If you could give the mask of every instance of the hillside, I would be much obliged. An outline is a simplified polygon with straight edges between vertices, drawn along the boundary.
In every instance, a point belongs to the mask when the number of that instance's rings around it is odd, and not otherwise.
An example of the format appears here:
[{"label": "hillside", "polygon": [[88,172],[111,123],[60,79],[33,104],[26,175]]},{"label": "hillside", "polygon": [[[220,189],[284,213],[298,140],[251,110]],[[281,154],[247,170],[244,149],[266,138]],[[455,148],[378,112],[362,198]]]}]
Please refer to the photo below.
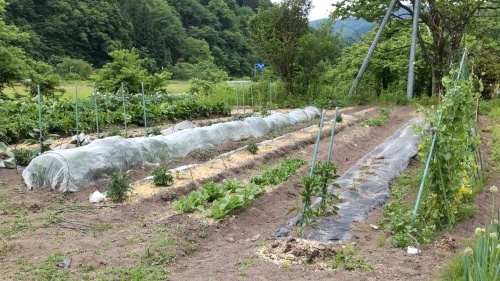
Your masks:
[{"label": "hillside", "polygon": [[[359,41],[364,34],[370,31],[375,27],[375,23],[368,22],[363,19],[350,18],[343,20],[336,20],[334,26],[334,32],[339,33],[349,42],[354,42]],[[320,24],[324,23],[327,19],[325,18],[317,20],[309,22],[309,25],[313,28],[317,29]]]}]

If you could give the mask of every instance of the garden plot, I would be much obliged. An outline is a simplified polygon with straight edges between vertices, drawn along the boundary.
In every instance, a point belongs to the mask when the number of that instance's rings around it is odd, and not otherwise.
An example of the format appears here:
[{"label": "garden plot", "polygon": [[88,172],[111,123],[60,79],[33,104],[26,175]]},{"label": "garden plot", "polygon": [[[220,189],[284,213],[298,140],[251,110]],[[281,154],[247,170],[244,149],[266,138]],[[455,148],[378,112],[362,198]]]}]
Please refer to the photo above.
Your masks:
[{"label": "garden plot", "polygon": [[[322,242],[336,241],[353,238],[349,231],[351,224],[355,221],[365,221],[369,211],[376,207],[383,206],[389,198],[391,181],[407,168],[411,158],[417,154],[420,138],[411,130],[413,123],[421,123],[423,119],[414,119],[397,131],[390,137],[361,159],[335,181],[341,189],[337,190],[330,185],[329,192],[334,193],[339,192],[342,203],[339,205],[338,216],[331,216],[319,219],[315,228],[302,233],[301,237]],[[284,226],[274,233],[272,238],[287,237],[303,217],[299,215],[286,222]],[[316,209],[321,202],[321,198],[316,198],[311,206]]]},{"label": "garden plot", "polygon": [[[206,218],[174,213],[172,206],[173,198],[186,193],[202,182],[227,178],[245,182],[249,177],[260,174],[264,167],[273,167],[289,156],[311,161],[317,127],[297,132],[314,140],[303,139],[301,145],[284,145],[289,136],[259,145],[259,151],[255,157],[243,149],[224,157],[225,165],[233,165],[226,170],[217,153],[204,161],[193,152],[181,161],[169,163],[169,168],[199,163],[207,172],[207,177],[195,178],[203,171],[192,168],[195,184],[188,169],[179,174],[185,179],[175,179],[175,187],[157,188],[150,197],[145,193],[124,204],[114,205],[107,203],[96,205],[87,204],[88,196],[94,189],[87,189],[74,193],[49,192],[45,189],[25,190],[15,170],[0,170],[1,185],[0,196],[2,212],[0,231],[9,245],[2,244],[0,274],[7,280],[61,280],[132,279],[132,272],[146,280],[284,280],[330,279],[342,280],[367,279],[375,276],[381,280],[424,279],[428,280],[445,254],[449,256],[451,252],[434,252],[421,257],[405,257],[401,250],[377,247],[377,235],[385,234],[364,229],[362,239],[352,241],[362,250],[366,247],[374,251],[366,260],[377,269],[370,271],[318,270],[321,268],[292,263],[279,265],[269,262],[257,253],[274,245],[266,240],[282,223],[297,213],[287,214],[290,209],[300,204],[300,190],[294,187],[298,180],[298,175],[308,174],[305,166],[287,181],[265,193],[244,210],[209,225]],[[349,109],[343,112],[354,117],[344,119],[345,126],[335,137],[333,161],[341,171],[346,171],[409,120],[415,112],[414,108],[396,107],[385,125],[375,128],[362,126],[359,121],[376,116],[380,108],[365,108]],[[304,243],[288,241],[294,251],[295,244],[305,246],[302,256],[298,247],[294,252],[299,254],[298,261],[306,254],[315,259],[317,249],[324,249],[321,245],[310,247]],[[318,160],[326,160],[328,148],[328,131],[332,129],[327,126],[319,150]],[[61,218],[89,226],[86,231],[64,228],[60,223]],[[70,269],[57,269],[56,265],[68,257],[73,258]],[[138,181],[147,175],[139,169],[131,172],[130,177]],[[233,150],[249,142],[224,143]],[[241,154],[240,166],[236,165],[237,160],[226,161],[229,157]],[[206,151],[210,153],[229,151],[218,147]],[[330,248],[330,255],[340,253],[336,245]],[[421,271],[419,276],[413,275],[417,267],[430,269]],[[333,116],[333,112],[329,112],[328,122]],[[384,259],[373,259],[382,254]],[[275,152],[264,153],[266,148]],[[360,236],[358,229],[353,235]],[[95,187],[103,188],[104,183]],[[295,141],[300,142],[295,134]],[[368,223],[375,223],[369,218]]]},{"label": "garden plot", "polygon": [[[315,141],[319,128],[316,124],[269,140],[265,140],[257,144],[258,150],[255,156],[248,152],[245,146],[229,152],[222,154],[203,163],[198,163],[192,164],[182,167],[174,168],[170,170],[175,179],[174,184],[169,188],[173,189],[193,183],[197,185],[204,182],[215,181],[226,178],[225,174],[232,173],[254,166],[256,162],[275,157],[281,158],[294,150],[298,151],[302,157],[307,157],[307,152],[305,147]],[[135,186],[133,198],[143,198],[151,196],[161,191],[152,182],[151,177],[138,182]],[[344,115],[343,122],[336,126],[336,131],[341,131],[354,124],[362,120],[367,113],[373,111],[373,109],[363,109],[349,115]],[[323,130],[324,134],[331,132],[333,113],[329,112]]]}]

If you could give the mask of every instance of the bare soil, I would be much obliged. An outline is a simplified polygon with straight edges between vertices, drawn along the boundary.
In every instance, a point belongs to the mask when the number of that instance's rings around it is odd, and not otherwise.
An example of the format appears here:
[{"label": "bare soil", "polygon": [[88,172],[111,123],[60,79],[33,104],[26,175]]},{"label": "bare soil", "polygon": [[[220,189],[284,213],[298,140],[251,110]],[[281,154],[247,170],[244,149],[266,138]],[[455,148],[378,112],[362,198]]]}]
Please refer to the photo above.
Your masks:
[{"label": "bare soil", "polygon": [[[173,168],[191,164],[201,164],[195,168],[184,170],[175,180],[175,185],[167,188],[154,187],[143,179],[150,174],[153,167],[135,169],[129,172],[129,178],[138,187],[130,200],[123,204],[104,203],[95,205],[88,204],[88,197],[96,189],[105,191],[107,182],[103,181],[86,187],[75,193],[62,193],[47,189],[27,190],[18,171],[0,169],[0,229],[17,229],[0,239],[0,280],[19,280],[19,273],[24,263],[40,264],[56,252],[72,257],[72,264],[69,268],[71,279],[80,280],[85,269],[93,270],[113,266],[137,266],[153,243],[168,236],[175,241],[170,249],[172,258],[166,267],[172,274],[171,280],[432,280],[453,254],[463,249],[463,241],[473,233],[474,228],[482,225],[489,216],[491,208],[491,194],[483,191],[477,198],[477,211],[474,217],[461,223],[435,242],[424,247],[420,255],[406,255],[405,250],[390,247],[390,233],[370,228],[370,224],[378,224],[383,216],[381,210],[374,208],[366,222],[356,223],[351,230],[356,239],[333,245],[318,245],[298,240],[271,241],[266,239],[295,213],[287,213],[301,202],[300,191],[295,186],[301,176],[307,174],[309,166],[305,166],[286,182],[261,196],[248,208],[229,217],[215,221],[194,214],[176,214],[172,207],[173,200],[201,186],[204,182],[231,179],[246,181],[249,177],[262,173],[263,168],[277,165],[286,157],[299,157],[311,163],[317,131],[318,120],[284,129],[280,134],[291,134],[268,144],[260,144],[258,155],[252,156],[242,148],[251,141],[260,142],[277,136],[272,134],[266,138],[225,143],[210,150],[192,153],[185,158],[160,164],[169,168]],[[381,107],[360,107],[342,110],[344,114],[350,115],[336,133],[333,160],[342,173],[418,113],[414,107],[395,107],[387,123],[381,127],[365,127],[360,125],[361,120],[377,116]],[[352,271],[341,269],[333,270],[307,263],[332,257],[344,243],[355,243],[359,248],[359,254],[375,269]],[[318,160],[325,161],[327,157],[330,127],[326,125],[320,145]],[[294,257],[287,263],[278,263],[264,254],[275,248]],[[19,212],[25,212],[32,223],[24,228],[13,223]],[[487,186],[500,184],[500,176],[492,173]],[[217,158],[220,154],[241,149],[232,155]],[[487,147],[483,145],[483,155],[488,155]],[[330,121],[334,112],[328,112]],[[481,119],[480,125],[487,121]]]}]

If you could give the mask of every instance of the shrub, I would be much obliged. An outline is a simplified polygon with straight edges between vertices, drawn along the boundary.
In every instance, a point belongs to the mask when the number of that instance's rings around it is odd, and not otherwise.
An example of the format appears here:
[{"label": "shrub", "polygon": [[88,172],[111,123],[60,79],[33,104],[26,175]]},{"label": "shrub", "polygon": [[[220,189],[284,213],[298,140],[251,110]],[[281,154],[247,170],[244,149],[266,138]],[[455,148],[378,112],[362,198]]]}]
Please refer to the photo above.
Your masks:
[{"label": "shrub", "polygon": [[250,142],[247,146],[247,151],[254,155],[257,154],[259,148],[258,147],[255,142],[251,141],[253,142]]},{"label": "shrub", "polygon": [[117,172],[112,175],[111,179],[108,184],[108,188],[107,197],[111,199],[111,201],[116,202],[124,202],[129,197],[129,193],[134,189],[126,179],[127,174],[122,172]]}]

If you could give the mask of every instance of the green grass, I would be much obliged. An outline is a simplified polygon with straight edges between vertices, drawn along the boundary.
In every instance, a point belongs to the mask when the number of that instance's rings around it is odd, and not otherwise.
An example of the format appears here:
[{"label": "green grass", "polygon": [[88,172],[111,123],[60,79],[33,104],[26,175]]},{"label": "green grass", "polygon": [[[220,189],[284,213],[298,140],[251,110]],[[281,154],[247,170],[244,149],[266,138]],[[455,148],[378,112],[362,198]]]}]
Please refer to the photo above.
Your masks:
[{"label": "green grass", "polygon": [[189,91],[190,86],[188,80],[169,80],[169,84],[170,83],[167,87],[167,91],[171,93],[177,94],[184,93],[188,93]]},{"label": "green grass", "polygon": [[452,258],[449,262],[447,266],[440,274],[437,278],[436,281],[463,281],[464,279],[464,270],[465,258],[463,253],[460,253]]},{"label": "green grass", "polygon": [[[77,88],[79,98],[87,98],[91,96],[93,91],[93,82],[89,80],[83,80],[85,81],[78,80],[72,81],[74,80],[66,81],[66,80],[61,82],[61,85],[58,87],[65,90],[65,92],[62,96],[62,98],[69,98],[74,99],[75,95],[75,83]],[[189,92],[189,82],[186,80],[169,80],[169,84],[167,87],[167,91],[176,94]],[[5,88],[3,93],[12,98],[16,92],[22,95],[27,95],[26,89],[22,84],[17,84],[12,88]]]}]

